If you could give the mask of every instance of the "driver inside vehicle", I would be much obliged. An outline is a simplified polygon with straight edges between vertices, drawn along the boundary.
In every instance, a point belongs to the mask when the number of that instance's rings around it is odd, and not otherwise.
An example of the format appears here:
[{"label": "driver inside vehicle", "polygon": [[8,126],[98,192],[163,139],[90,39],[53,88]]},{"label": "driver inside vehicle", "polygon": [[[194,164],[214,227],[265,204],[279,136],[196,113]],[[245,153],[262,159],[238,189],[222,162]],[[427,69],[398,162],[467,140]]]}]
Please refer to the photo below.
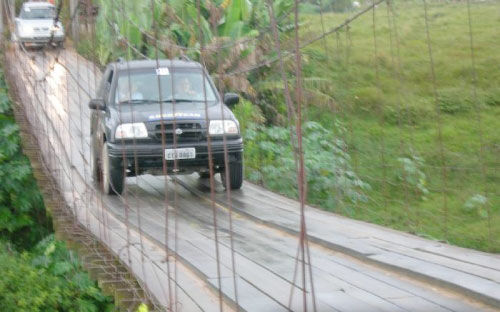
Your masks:
[{"label": "driver inside vehicle", "polygon": [[[132,100],[143,100],[144,98],[142,93],[138,91],[138,87],[135,83],[131,83],[127,82],[120,84],[119,85],[117,93],[117,103],[126,102]],[[129,88],[130,85],[130,90]]]}]

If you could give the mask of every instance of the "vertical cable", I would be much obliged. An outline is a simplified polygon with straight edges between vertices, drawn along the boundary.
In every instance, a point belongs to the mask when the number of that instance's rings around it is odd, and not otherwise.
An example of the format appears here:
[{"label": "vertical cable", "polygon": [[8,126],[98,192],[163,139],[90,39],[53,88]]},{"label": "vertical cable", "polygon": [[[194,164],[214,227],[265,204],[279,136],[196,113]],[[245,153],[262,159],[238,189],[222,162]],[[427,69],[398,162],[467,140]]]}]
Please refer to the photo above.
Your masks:
[{"label": "vertical cable", "polygon": [[[399,134],[399,153],[401,158],[405,155],[406,145],[404,139],[401,111],[402,111],[402,101],[401,91],[403,87],[401,81],[401,77],[399,64],[396,60],[395,51],[393,50],[397,49],[398,56],[399,58],[399,45],[397,35],[397,30],[394,21],[394,16],[391,16],[392,0],[386,0],[387,20],[389,30],[388,35],[389,35],[391,59],[392,75],[394,80],[397,80],[399,84],[397,95],[397,123]],[[402,162],[399,164],[403,177],[402,182],[404,191],[405,203],[404,203],[407,216],[407,225],[411,227],[412,225],[410,215],[409,190],[407,173]],[[417,228],[419,218],[418,215],[418,209],[415,210],[415,228]],[[394,47],[395,43],[398,47]]]},{"label": "vertical cable", "polygon": [[[205,119],[207,130],[207,147],[209,167],[210,183],[210,197],[213,219],[214,232],[215,250],[216,255],[217,277],[219,304],[220,311],[223,312],[223,299],[221,277],[221,270],[218,235],[217,214],[217,209],[215,203],[215,190],[214,169],[214,165],[212,151],[211,137],[209,133],[209,127],[208,106],[205,79],[205,75],[203,75],[203,88],[205,112]],[[201,45],[202,65],[205,67],[206,63],[203,57],[204,53],[204,45],[201,25],[200,0],[197,0],[197,15],[199,34],[199,38]],[[214,19],[212,26],[214,29],[216,26],[215,21]]]},{"label": "vertical cable", "polygon": [[[174,300],[172,292],[172,284],[171,282],[172,278],[170,268],[170,260],[169,235],[169,202],[168,171],[168,165],[166,159],[166,154],[162,158],[162,172],[165,177],[164,180],[164,200],[165,222],[165,247],[168,282],[167,280],[168,288],[168,310],[173,312],[173,305],[177,304]],[[161,142],[164,153],[166,149],[165,124],[163,116],[164,116],[164,112],[163,93],[161,87],[161,81],[160,76],[157,76],[158,98],[159,102],[160,118]],[[151,0],[152,18],[152,25],[154,33],[154,39],[155,57],[156,67],[160,68],[159,58],[158,37],[158,22],[154,16],[155,5],[154,0]]]},{"label": "vertical cable", "polygon": [[432,89],[437,117],[436,119],[438,128],[438,135],[437,140],[441,163],[441,171],[443,182],[442,180],[443,186],[441,190],[443,201],[443,210],[444,216],[443,225],[444,229],[443,230],[445,239],[449,238],[448,237],[448,218],[447,189],[447,174],[446,159],[445,159],[443,142],[442,133],[442,122],[441,111],[439,106],[437,90],[435,69],[429,25],[427,0],[423,0],[425,27],[427,42],[429,60],[430,72],[430,77],[432,85]]},{"label": "vertical cable", "polygon": [[[380,161],[382,169],[382,181],[383,203],[385,211],[389,207],[388,198],[389,194],[388,193],[387,168],[388,164],[387,164],[385,147],[385,129],[384,131],[385,124],[384,109],[382,100],[381,99],[376,108],[378,116],[380,128]],[[378,47],[376,11],[376,7],[375,0],[372,0],[372,7],[373,5],[372,14],[373,55],[375,78],[375,85],[378,92],[382,92],[380,84],[380,73],[378,57]],[[384,222],[388,222],[387,220]]]},{"label": "vertical cable", "polygon": [[[218,51],[216,59],[218,79],[218,87],[220,102],[219,109],[220,107],[220,115],[223,126],[223,133],[222,137],[223,143],[223,153],[224,171],[220,173],[221,177],[225,179],[225,189],[228,211],[229,231],[231,262],[231,266],[236,309],[238,312],[240,308],[239,304],[238,289],[236,266],[235,253],[234,247],[233,212],[231,190],[232,186],[231,183],[231,169],[228,149],[227,146],[227,136],[225,132],[225,125],[226,117],[224,111],[224,73],[222,66],[221,58],[223,51],[219,39],[218,29],[214,24],[213,31],[216,38],[216,50]],[[243,167],[243,154],[240,160]],[[198,18],[200,18],[199,5],[198,7]],[[202,41],[204,37],[200,36],[199,40]],[[201,25],[198,25],[200,29],[201,33]]]},{"label": "vertical cable", "polygon": [[[474,107],[476,116],[476,120],[478,128],[478,132],[480,148],[478,153],[480,162],[481,172],[482,177],[484,185],[483,190],[485,198],[488,200],[488,182],[485,163],[484,141],[483,132],[481,112],[481,105],[478,99],[477,90],[477,79],[476,62],[473,30],[471,14],[471,5],[470,0],[467,0],[467,12],[469,36],[470,51],[470,55],[472,75],[472,87],[474,103],[475,103]],[[488,229],[488,242],[492,244],[491,217],[491,209],[489,201],[485,204],[487,205]]]}]

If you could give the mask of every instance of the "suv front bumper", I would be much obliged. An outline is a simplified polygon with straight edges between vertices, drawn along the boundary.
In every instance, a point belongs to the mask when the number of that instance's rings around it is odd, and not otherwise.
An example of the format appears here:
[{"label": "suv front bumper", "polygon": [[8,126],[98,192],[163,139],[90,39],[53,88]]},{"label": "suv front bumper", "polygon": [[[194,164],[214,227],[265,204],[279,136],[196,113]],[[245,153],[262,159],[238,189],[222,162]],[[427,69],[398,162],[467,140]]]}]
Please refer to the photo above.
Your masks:
[{"label": "suv front bumper", "polygon": [[[175,147],[170,144],[166,145],[164,149],[160,144],[151,144],[139,143],[135,144],[116,142],[118,143],[108,143],[108,148],[109,156],[117,161],[121,161],[126,160],[128,168],[132,171],[144,172],[148,169],[159,168],[163,168],[163,160],[165,153],[165,149],[170,149]],[[177,144],[176,148],[195,148],[196,152],[196,158],[191,159],[173,160],[166,161],[166,166],[171,173],[175,167],[175,171],[184,172],[202,171],[209,168],[209,155],[207,142],[202,143],[189,143]],[[226,145],[229,162],[240,162],[242,158],[243,146],[243,142],[241,138],[236,139],[226,139]],[[210,145],[212,158],[215,170],[219,171],[219,169],[223,168],[225,163],[224,158],[224,144],[222,140],[213,140]],[[134,168],[136,163],[139,168]]]},{"label": "suv front bumper", "polygon": [[[49,43],[52,37],[48,36],[38,36],[34,36],[18,37],[18,41],[21,43],[29,44],[34,45],[44,45]],[[52,42],[56,43],[63,42],[64,40],[64,36],[55,36],[52,38]]]}]

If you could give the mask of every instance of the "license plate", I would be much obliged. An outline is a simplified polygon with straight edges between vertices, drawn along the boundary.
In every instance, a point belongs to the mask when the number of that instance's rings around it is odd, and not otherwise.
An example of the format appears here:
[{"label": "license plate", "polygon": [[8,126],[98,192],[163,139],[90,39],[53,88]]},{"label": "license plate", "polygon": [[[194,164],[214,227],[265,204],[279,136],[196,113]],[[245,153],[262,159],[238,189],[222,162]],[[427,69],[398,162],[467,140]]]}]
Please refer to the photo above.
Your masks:
[{"label": "license plate", "polygon": [[196,153],[195,148],[179,148],[175,149],[166,149],[165,152],[165,156],[166,160],[187,159],[192,159],[196,158]]}]

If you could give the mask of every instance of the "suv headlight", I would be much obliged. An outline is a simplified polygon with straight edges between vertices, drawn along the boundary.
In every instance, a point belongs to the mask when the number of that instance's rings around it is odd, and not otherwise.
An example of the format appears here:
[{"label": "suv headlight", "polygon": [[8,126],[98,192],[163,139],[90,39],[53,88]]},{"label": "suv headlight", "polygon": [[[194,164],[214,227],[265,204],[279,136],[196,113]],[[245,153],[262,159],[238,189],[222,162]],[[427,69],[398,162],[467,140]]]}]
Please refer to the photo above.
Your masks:
[{"label": "suv headlight", "polygon": [[22,36],[29,36],[33,34],[33,28],[29,26],[23,25],[21,25],[19,29],[19,34]]},{"label": "suv headlight", "polygon": [[116,129],[115,134],[115,138],[118,139],[147,138],[148,137],[148,133],[146,127],[144,123],[126,123],[119,125]]},{"label": "suv headlight", "polygon": [[229,120],[211,120],[209,124],[209,134],[212,135],[233,134],[239,134],[239,131],[238,126],[235,121]]}]

